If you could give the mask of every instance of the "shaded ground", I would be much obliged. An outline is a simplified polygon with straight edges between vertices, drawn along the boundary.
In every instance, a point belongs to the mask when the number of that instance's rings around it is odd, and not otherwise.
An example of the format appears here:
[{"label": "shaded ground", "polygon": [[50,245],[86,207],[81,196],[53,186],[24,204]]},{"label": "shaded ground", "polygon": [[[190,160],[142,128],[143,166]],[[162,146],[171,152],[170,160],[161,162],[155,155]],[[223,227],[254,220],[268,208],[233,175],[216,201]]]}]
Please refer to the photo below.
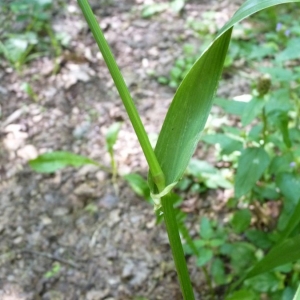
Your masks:
[{"label": "shaded ground", "polygon": [[[122,120],[123,124],[115,149],[120,175],[135,171],[147,175],[147,166],[107,70],[75,2],[71,1],[66,7],[66,12],[58,14],[54,21],[55,29],[69,32],[72,38],[70,49],[64,51],[60,72],[56,75],[51,75],[54,62],[43,57],[24,69],[23,75],[18,75],[3,62],[0,71],[0,101],[2,116],[0,127],[1,140],[0,157],[1,192],[0,211],[0,299],[73,299],[99,300],[104,299],[136,299],[141,296],[151,299],[181,299],[167,238],[163,226],[156,226],[152,208],[136,196],[121,178],[118,182],[119,195],[113,189],[109,174],[94,167],[87,166],[77,170],[70,168],[52,175],[40,175],[31,171],[26,162],[40,153],[50,150],[67,150],[93,158],[109,166],[109,157],[105,148],[104,135],[110,124]],[[98,5],[98,1],[93,1],[93,6],[133,95],[148,133],[154,138],[157,134],[173,94],[169,88],[160,85],[148,74],[150,69],[161,75],[167,75],[174,60],[181,52],[183,42],[199,43],[191,31],[184,26],[188,16],[199,17],[208,9],[217,11],[216,21],[220,26],[230,17],[236,6],[230,1],[192,1],[186,5],[181,17],[167,11],[149,20],[140,18],[143,1],[113,1],[108,5]],[[191,257],[189,263],[197,299],[209,299],[202,275]],[[20,84],[29,80],[40,99],[35,103],[21,91]],[[212,199],[207,198],[195,205],[196,213],[201,207],[205,210]],[[190,218],[191,233],[195,232],[197,217],[194,213]],[[222,195],[214,195],[214,201],[222,200]],[[224,95],[229,92],[221,87]],[[57,267],[57,272],[49,275]],[[232,94],[238,93],[230,88]]]}]

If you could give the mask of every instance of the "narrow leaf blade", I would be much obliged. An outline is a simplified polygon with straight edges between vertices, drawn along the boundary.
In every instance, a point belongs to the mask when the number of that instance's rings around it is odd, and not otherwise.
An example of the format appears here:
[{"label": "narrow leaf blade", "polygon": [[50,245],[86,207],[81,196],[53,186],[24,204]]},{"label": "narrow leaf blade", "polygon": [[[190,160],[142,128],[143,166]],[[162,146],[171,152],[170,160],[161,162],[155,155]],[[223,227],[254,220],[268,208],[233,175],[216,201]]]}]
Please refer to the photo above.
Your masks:
[{"label": "narrow leaf blade", "polygon": [[[222,70],[231,36],[232,27],[238,22],[259,11],[274,5],[291,2],[300,2],[300,0],[289,1],[287,0],[247,0],[222,29],[214,41],[196,62],[183,80],[176,93],[167,114],[158,139],[155,149],[155,153],[166,179],[166,185],[169,185],[179,180],[184,172],[200,138],[200,134],[204,127],[206,122],[212,105],[213,99]],[[149,174],[149,184],[152,190],[155,188],[151,174]]]},{"label": "narrow leaf blade", "polygon": [[231,29],[223,35],[223,37],[215,41],[211,47],[196,63],[183,81],[176,93],[168,112],[158,139],[155,151],[158,160],[164,173],[167,185],[177,181],[182,175],[187,166],[190,159],[200,138],[200,134],[203,129],[209,114],[212,104],[213,97],[220,77],[231,34]]},{"label": "narrow leaf blade", "polygon": [[300,259],[300,235],[299,235],[292,238],[288,239],[279,245],[275,247],[260,261],[254,266],[252,270],[250,270],[246,277],[247,279],[258,275],[271,270],[277,267]]},{"label": "narrow leaf blade", "polygon": [[43,154],[39,156],[35,159],[28,161],[31,168],[37,172],[44,173],[52,173],[58,170],[68,166],[79,167],[87,164],[91,164],[98,165],[98,163],[86,157],[74,154],[70,152],[62,151],[53,151],[55,152],[50,152]]}]

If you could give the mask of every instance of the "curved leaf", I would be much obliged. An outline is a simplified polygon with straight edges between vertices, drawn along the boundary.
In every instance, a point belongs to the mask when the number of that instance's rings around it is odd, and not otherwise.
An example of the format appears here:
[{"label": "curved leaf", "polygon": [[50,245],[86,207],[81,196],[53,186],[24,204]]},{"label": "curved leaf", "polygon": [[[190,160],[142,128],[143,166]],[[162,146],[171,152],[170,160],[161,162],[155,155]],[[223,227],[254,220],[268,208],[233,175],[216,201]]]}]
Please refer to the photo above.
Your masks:
[{"label": "curved leaf", "polygon": [[[200,134],[204,127],[206,122],[212,105],[213,99],[222,70],[224,62],[231,36],[232,28],[236,23],[253,14],[263,9],[279,4],[291,2],[300,2],[300,0],[285,0],[281,1],[277,0],[247,0],[222,29],[214,41],[196,62],[183,80],[176,93],[167,114],[158,139],[155,151],[158,161],[164,173],[166,181],[166,186],[178,181],[181,177],[186,168],[199,140]],[[149,174],[149,185],[153,191],[154,186],[151,174]]]}]

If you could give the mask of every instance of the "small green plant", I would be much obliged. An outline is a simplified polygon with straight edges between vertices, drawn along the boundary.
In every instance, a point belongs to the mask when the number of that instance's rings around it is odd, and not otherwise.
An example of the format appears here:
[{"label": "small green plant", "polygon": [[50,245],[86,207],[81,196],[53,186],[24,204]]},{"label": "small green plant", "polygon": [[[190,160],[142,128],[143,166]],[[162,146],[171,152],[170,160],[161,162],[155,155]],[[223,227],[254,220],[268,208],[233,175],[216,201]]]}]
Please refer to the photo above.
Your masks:
[{"label": "small green plant", "polygon": [[35,101],[38,101],[38,96],[34,91],[32,87],[29,83],[25,82],[21,85],[21,89],[31,98]]},{"label": "small green plant", "polygon": [[116,122],[110,126],[106,134],[106,146],[111,159],[112,179],[113,184],[114,184],[116,190],[117,190],[117,186],[116,182],[117,176],[117,165],[114,156],[114,152],[113,148],[117,140],[118,134],[120,130],[121,126],[121,124],[120,122]]},{"label": "small green plant", "polygon": [[149,4],[144,6],[142,10],[142,17],[145,18],[149,18],[166,10],[170,8],[175,12],[178,13],[183,9],[185,4],[185,0],[174,0],[167,3],[155,3]]},{"label": "small green plant", "polygon": [[18,70],[28,61],[42,55],[46,52],[49,52],[49,48],[53,50],[55,58],[61,54],[61,44],[59,40],[59,36],[56,36],[51,25],[51,16],[52,0],[22,0],[20,1],[12,1],[7,4],[1,4],[1,8],[7,12],[7,19],[11,16],[12,21],[5,21],[9,23],[14,23],[14,27],[18,24],[21,29],[20,31],[10,33],[8,27],[6,32],[3,34],[2,41],[0,41],[0,53]]},{"label": "small green plant", "polygon": [[48,279],[53,277],[57,275],[60,272],[61,268],[61,264],[58,262],[54,262],[52,266],[51,270],[50,270],[44,274],[44,277]]},{"label": "small green plant", "polygon": [[[239,150],[241,154],[237,160],[236,154],[229,158],[238,166],[234,184],[235,196],[232,200],[231,207],[236,208],[245,203],[252,203],[256,194],[265,199],[279,193],[265,170],[273,165],[276,178],[276,183],[280,189],[281,196],[288,198],[286,212],[293,214],[286,216],[284,226],[279,230],[266,235],[259,231],[250,230],[253,213],[248,207],[235,210],[227,229],[203,216],[200,223],[199,239],[193,240],[184,225],[185,215],[177,208],[182,199],[171,192],[187,170],[194,176],[199,187],[231,187],[231,182],[225,175],[211,166],[202,162],[190,161],[196,147],[212,106],[215,92],[225,61],[233,27],[236,23],[261,10],[277,4],[300,1],[259,0],[249,0],[244,3],[185,75],[181,84],[177,90],[167,114],[154,151],[153,150],[136,108],[110,49],[87,1],[78,0],[79,5],[93,34],[114,81],[149,165],[148,186],[137,176],[130,175],[126,178],[134,190],[154,204],[158,221],[164,219],[183,297],[184,299],[193,300],[194,294],[187,267],[179,231],[186,243],[184,247],[187,252],[196,255],[198,264],[203,270],[210,286],[212,299],[214,298],[213,286],[207,271],[209,266],[215,285],[228,284],[226,299],[258,299],[256,291],[260,293],[277,293],[289,278],[281,274],[287,270],[291,271],[291,263],[300,259],[300,236],[297,227],[299,223],[298,215],[300,209],[298,187],[298,163],[299,148],[293,148],[299,141],[298,133],[299,127],[298,115],[288,115],[290,105],[283,101],[286,97],[280,98],[280,102],[269,96],[270,81],[266,76],[259,84],[250,102],[239,104],[221,99],[216,102],[228,112],[238,112],[241,116],[243,125],[248,125],[258,119],[262,120],[262,124],[257,124],[247,135],[243,130],[226,128],[217,137],[211,136],[210,142],[215,138],[223,148],[220,154],[230,156]],[[291,49],[295,50],[295,42],[291,42],[285,52],[277,60],[281,62],[295,57]],[[230,238],[231,233],[239,234],[245,231],[247,237],[253,244],[241,239],[235,241]],[[299,271],[291,281],[291,286],[295,286]],[[274,153],[279,153],[282,157],[277,161]],[[294,98],[298,100],[297,92],[293,91]],[[226,257],[227,267],[222,259]],[[231,273],[226,272],[226,268],[230,268]],[[294,188],[288,189],[291,182]],[[265,256],[263,250],[269,250]],[[60,167],[67,162],[60,162]],[[107,149],[112,152],[113,147]]]}]

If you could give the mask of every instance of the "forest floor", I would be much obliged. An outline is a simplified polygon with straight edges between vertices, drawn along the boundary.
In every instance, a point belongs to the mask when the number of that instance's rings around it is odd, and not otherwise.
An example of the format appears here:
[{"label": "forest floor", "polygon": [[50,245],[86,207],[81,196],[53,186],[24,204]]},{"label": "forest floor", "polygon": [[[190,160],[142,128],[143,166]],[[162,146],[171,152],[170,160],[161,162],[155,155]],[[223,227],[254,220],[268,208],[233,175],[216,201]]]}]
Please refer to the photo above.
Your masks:
[{"label": "forest floor", "polygon": [[[141,299],[182,299],[164,225],[156,226],[153,208],[135,194],[121,176],[118,179],[118,194],[112,185],[110,174],[93,166],[86,166],[79,169],[68,168],[50,175],[34,173],[28,165],[28,160],[46,151],[65,150],[87,156],[109,167],[110,159],[105,146],[105,134],[110,125],[121,119],[123,123],[114,149],[120,176],[132,172],[142,174],[146,179],[147,165],[106,67],[76,3],[72,0],[68,2],[65,10],[54,15],[53,24],[55,31],[66,31],[71,37],[70,45],[60,56],[60,71],[53,76],[54,60],[43,56],[25,66],[20,74],[16,72],[5,62],[1,62],[0,75],[0,104],[1,108],[0,131],[1,144],[0,151],[0,299],[86,300]],[[183,11],[180,16],[169,9],[149,19],[142,18],[140,13],[145,1],[124,0],[120,1],[110,1],[108,5],[98,5],[99,1],[91,1],[96,15],[111,46],[138,108],[147,132],[152,136],[157,136],[174,92],[171,88],[159,84],[156,79],[149,75],[149,70],[155,70],[155,74],[167,76],[176,58],[182,54],[182,44],[186,42],[200,44],[201,42],[186,25],[186,20],[190,17],[201,19],[203,12],[213,11],[216,24],[220,27],[229,19],[238,6],[232,1],[187,1]],[[186,195],[185,202],[189,205],[188,226],[192,235],[196,233],[200,215],[212,212],[226,201],[226,196],[222,190],[193,199]],[[193,257],[188,257],[188,263],[197,299],[210,299],[204,277]],[[232,77],[219,90],[222,95],[239,95],[249,88],[242,81]],[[23,82],[30,82],[38,98],[34,102],[21,88]],[[197,157],[204,159],[206,154],[197,151]]]}]

